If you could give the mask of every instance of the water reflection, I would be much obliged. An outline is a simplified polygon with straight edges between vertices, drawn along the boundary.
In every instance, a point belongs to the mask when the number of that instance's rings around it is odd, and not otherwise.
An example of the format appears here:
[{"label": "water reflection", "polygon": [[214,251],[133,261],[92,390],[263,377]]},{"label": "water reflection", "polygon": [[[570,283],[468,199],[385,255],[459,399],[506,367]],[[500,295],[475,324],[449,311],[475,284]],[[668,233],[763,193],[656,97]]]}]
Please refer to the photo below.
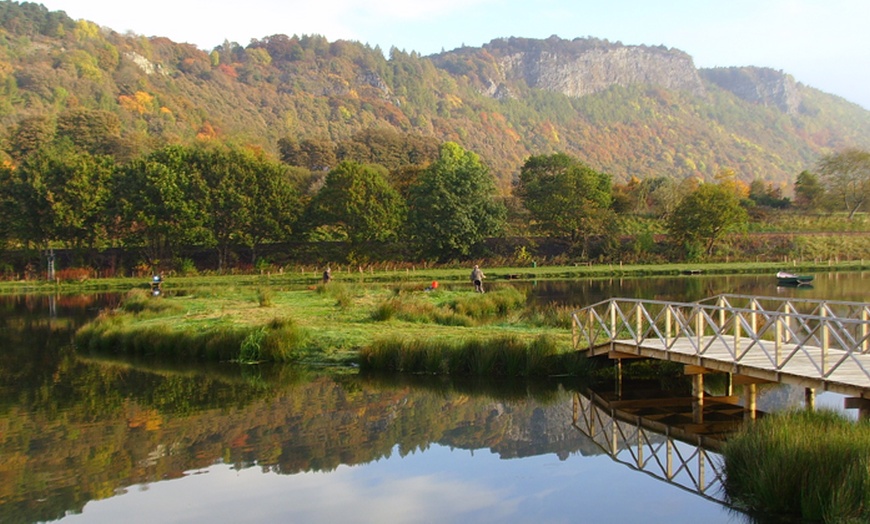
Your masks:
[{"label": "water reflection", "polygon": [[[78,354],[68,346],[75,329],[107,305],[117,304],[117,295],[0,297],[0,522],[32,522],[62,519],[96,522],[147,521],[253,520],[259,516],[284,520],[410,521],[590,521],[735,522],[743,520],[705,498],[682,491],[612,460],[593,433],[578,431],[575,408],[583,386],[574,382],[449,381],[431,377],[361,377],[352,372],[326,373],[283,367],[214,364],[189,366],[142,360],[122,360]],[[677,278],[525,283],[534,302],[583,305],[616,296],[692,301],[720,293],[769,293],[777,288],[772,278],[687,276]],[[863,301],[868,286],[863,273],[850,278],[818,275],[813,290],[790,289],[793,296]],[[796,388],[759,388],[758,409],[769,411],[803,402],[803,391]],[[647,389],[624,384],[620,399],[649,394]],[[617,390],[607,384],[583,398],[606,398]],[[651,414],[657,424],[689,414]],[[650,443],[664,443],[663,437],[649,437]]]},{"label": "water reflection", "polygon": [[[14,384],[5,393],[1,421],[0,455],[4,457],[0,480],[0,521],[32,522],[59,519],[75,513],[89,521],[114,508],[104,522],[126,515],[125,520],[186,520],[168,512],[179,489],[188,495],[188,520],[223,520],[222,502],[190,504],[190,499],[214,499],[208,492],[216,481],[217,494],[244,477],[247,485],[236,487],[256,501],[265,492],[274,492],[282,477],[294,477],[293,486],[317,486],[333,494],[344,485],[348,494],[378,492],[375,515],[397,516],[386,510],[406,497],[431,515],[488,521],[497,513],[514,520],[531,520],[537,511],[558,512],[529,499],[522,510],[502,490],[518,495],[536,491],[548,501],[552,490],[572,491],[593,482],[588,464],[575,462],[577,458],[603,456],[600,446],[573,426],[573,384],[560,382],[448,381],[441,378],[392,378],[304,372],[285,367],[226,367],[208,372],[196,367],[133,366],[117,362],[81,358],[64,348],[42,381]],[[333,505],[317,495],[288,507],[286,495],[267,506],[284,518],[326,514]],[[401,477],[412,467],[411,484],[378,477],[377,470]],[[144,498],[146,507],[141,515],[128,513]],[[565,501],[577,499],[565,493],[556,500],[566,512]],[[593,470],[612,475],[607,466],[598,465]],[[721,510],[701,507],[697,511],[720,514]],[[505,479],[498,473],[506,467],[513,472]],[[505,459],[521,459],[520,463],[504,466]],[[404,515],[401,521],[430,520]],[[348,514],[349,521],[372,520]],[[692,507],[692,502],[680,501],[680,508]],[[566,520],[550,514],[544,520]],[[643,511],[641,506],[619,512]],[[575,486],[564,486],[566,475]]]}]

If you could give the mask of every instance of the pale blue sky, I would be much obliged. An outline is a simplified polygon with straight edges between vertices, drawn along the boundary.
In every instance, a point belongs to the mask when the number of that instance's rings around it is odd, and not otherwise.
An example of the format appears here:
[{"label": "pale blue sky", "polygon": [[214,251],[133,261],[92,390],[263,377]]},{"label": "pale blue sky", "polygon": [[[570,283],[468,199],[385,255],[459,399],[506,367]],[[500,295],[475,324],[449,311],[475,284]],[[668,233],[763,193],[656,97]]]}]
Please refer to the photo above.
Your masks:
[{"label": "pale blue sky", "polygon": [[150,0],[141,4],[116,0],[47,0],[40,2],[51,10],[63,10],[74,19],[86,19],[120,32],[130,31],[147,36],[163,36],[210,50],[227,39],[246,46],[252,39],[277,34],[321,34],[330,40],[347,39],[380,46],[387,53],[392,46],[426,55],[463,46],[479,46],[496,38],[514,36],[540,39],[555,35],[568,39],[591,36],[629,44],[666,45],[689,53],[698,67],[751,65],[769,67],[789,73],[800,82],[870,108],[870,0],[390,0]]}]

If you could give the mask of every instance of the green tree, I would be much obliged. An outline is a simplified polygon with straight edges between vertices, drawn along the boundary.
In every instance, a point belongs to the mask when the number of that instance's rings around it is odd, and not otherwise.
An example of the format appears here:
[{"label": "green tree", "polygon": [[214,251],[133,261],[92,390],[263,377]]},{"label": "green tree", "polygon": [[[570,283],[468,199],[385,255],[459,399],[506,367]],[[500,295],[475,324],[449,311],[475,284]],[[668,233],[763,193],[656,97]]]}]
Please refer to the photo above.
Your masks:
[{"label": "green tree", "polygon": [[193,166],[190,149],[180,146],[169,146],[143,157],[133,160],[121,170],[115,184],[113,208],[117,233],[125,245],[144,247],[149,264],[156,265],[161,260],[174,254],[178,247],[206,242],[210,239],[208,227],[209,193],[204,177]]},{"label": "green tree", "polygon": [[740,204],[740,200],[733,190],[720,184],[702,183],[697,189],[684,197],[672,213],[668,216],[666,225],[672,240],[676,245],[686,250],[687,259],[697,258],[702,252],[707,256],[711,255],[717,242],[729,233],[737,231],[744,227],[748,220],[748,214]]},{"label": "green tree", "polygon": [[802,171],[798,176],[794,184],[795,204],[798,208],[805,210],[816,210],[821,206],[824,196],[824,188],[821,184],[817,175],[808,171]]},{"label": "green tree", "polygon": [[57,117],[57,138],[67,138],[79,149],[94,154],[115,154],[120,149],[120,134],[121,124],[117,114],[103,110],[92,110],[81,108],[65,111]]},{"label": "green tree", "polygon": [[441,145],[438,160],[431,164],[409,189],[409,228],[412,237],[424,255],[446,259],[458,256],[466,256],[486,238],[497,234],[503,226],[506,214],[504,205],[495,200],[495,184],[486,167],[475,153],[467,151],[455,143],[448,142]]},{"label": "green tree", "polygon": [[299,196],[292,186],[287,172],[289,168],[267,158],[264,154],[246,149],[224,145],[196,148],[191,162],[197,172],[201,173],[208,187],[208,219],[206,226],[210,232],[211,241],[217,249],[219,271],[227,266],[232,248],[236,245],[245,245],[252,249],[253,263],[256,259],[258,246],[264,242],[285,240],[289,237],[300,210]]},{"label": "green tree", "polygon": [[292,166],[304,167],[312,171],[325,171],[336,165],[337,161],[334,143],[325,139],[305,139],[300,142],[288,137],[278,139],[278,146],[281,160]]},{"label": "green tree", "polygon": [[368,241],[382,241],[395,239],[404,223],[406,211],[405,202],[399,194],[386,180],[387,170],[381,166],[345,161],[329,172],[324,185],[312,201],[309,208],[312,225],[329,225],[343,232],[351,243],[356,244]]},{"label": "green tree", "polygon": [[293,233],[303,209],[301,197],[292,174],[292,168],[258,154],[251,165],[253,177],[252,184],[248,189],[251,194],[253,202],[251,213],[252,221],[246,235],[247,244],[252,250],[252,262],[256,261],[258,247],[267,242],[279,242],[288,240]]},{"label": "green tree", "polygon": [[50,146],[26,157],[18,168],[6,167],[7,172],[5,177],[9,182],[8,194],[12,203],[10,208],[13,213],[14,234],[19,240],[45,248],[55,241],[71,248],[94,247],[105,236],[104,217],[110,194],[110,184],[115,168],[112,158],[74,152],[68,147]]},{"label": "green tree", "polygon": [[55,122],[48,116],[44,115],[24,118],[14,126],[12,127],[8,143],[8,152],[13,159],[20,161],[33,152],[39,151],[54,141],[56,130]]},{"label": "green tree", "polygon": [[522,201],[531,214],[535,228],[551,236],[569,236],[574,244],[582,239],[584,257],[587,252],[589,239],[606,231],[606,225],[614,219],[609,211],[612,200],[612,189],[610,176],[596,171],[579,161],[562,152],[556,154],[530,157],[523,165],[514,192]]},{"label": "green tree", "polygon": [[847,149],[840,152],[826,155],[818,162],[817,171],[826,188],[827,193],[838,200],[849,214],[850,221],[856,212],[862,209],[870,196],[870,152],[858,149]]}]

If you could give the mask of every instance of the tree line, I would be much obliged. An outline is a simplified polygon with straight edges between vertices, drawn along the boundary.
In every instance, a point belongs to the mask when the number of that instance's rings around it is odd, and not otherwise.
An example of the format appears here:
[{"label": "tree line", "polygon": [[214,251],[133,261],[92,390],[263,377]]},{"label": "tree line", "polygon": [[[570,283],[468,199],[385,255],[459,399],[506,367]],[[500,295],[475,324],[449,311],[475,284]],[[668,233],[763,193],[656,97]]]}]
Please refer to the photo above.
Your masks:
[{"label": "tree line", "polygon": [[[494,178],[478,155],[453,142],[437,143],[431,138],[370,129],[336,145],[326,140],[286,138],[279,141],[280,159],[255,148],[207,139],[191,145],[172,145],[123,161],[100,150],[102,142],[84,134],[58,133],[51,141],[30,139],[38,125],[16,129],[9,152],[15,160],[0,166],[0,236],[7,250],[28,249],[41,253],[60,247],[79,253],[84,264],[88,253],[107,248],[136,248],[151,267],[176,263],[182,247],[197,246],[213,250],[219,272],[236,262],[235,251],[243,245],[256,263],[262,246],[290,241],[343,243],[354,261],[383,260],[382,244],[399,244],[416,260],[447,261],[486,256],[485,240],[505,236],[561,238],[570,244],[577,259],[618,259],[624,254],[626,234],[634,236],[628,249],[656,251],[666,259],[699,259],[711,256],[724,236],[742,230],[758,209],[794,208],[805,211],[839,207],[851,217],[865,208],[870,188],[870,152],[850,149],[821,158],[814,172],[801,172],[794,185],[795,201],[783,197],[779,188],[757,180],[747,185],[732,171],[722,170],[712,182],[655,177],[614,185],[610,176],[565,153],[531,156],[522,165],[509,195],[499,192]],[[657,225],[640,233],[626,229],[626,217],[648,217]],[[664,249],[648,238],[658,232],[667,233],[670,241]]]}]

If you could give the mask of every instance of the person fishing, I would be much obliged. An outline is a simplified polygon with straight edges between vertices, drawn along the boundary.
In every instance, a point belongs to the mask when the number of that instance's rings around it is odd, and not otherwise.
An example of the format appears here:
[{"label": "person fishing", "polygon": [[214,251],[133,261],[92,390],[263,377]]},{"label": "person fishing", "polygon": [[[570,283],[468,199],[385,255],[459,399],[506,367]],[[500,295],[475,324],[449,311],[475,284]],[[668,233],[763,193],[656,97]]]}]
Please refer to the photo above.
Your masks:
[{"label": "person fishing", "polygon": [[479,265],[475,265],[471,273],[471,280],[474,286],[476,292],[484,293],[482,281],[486,278]]}]

